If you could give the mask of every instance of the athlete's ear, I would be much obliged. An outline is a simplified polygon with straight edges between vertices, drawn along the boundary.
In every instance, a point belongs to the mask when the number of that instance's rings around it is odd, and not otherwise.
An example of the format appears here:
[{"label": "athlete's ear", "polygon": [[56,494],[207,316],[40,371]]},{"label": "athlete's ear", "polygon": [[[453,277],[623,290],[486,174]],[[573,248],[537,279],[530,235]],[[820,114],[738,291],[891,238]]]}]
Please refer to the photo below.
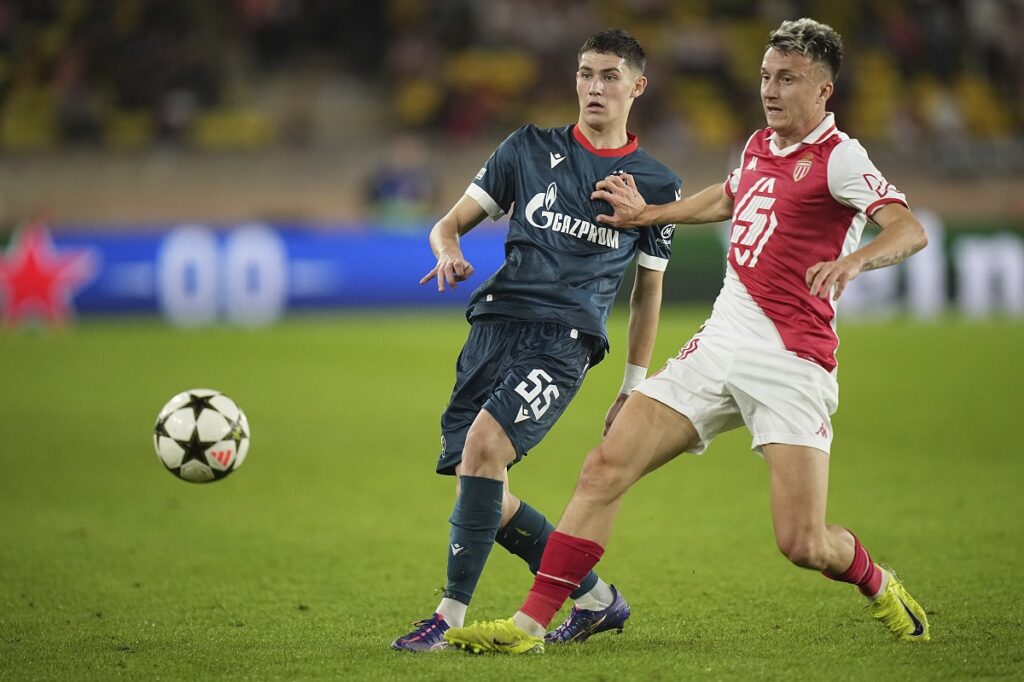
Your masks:
[{"label": "athlete's ear", "polygon": [[645,90],[648,82],[645,76],[641,75],[636,81],[633,88],[632,95],[635,98],[640,96]]},{"label": "athlete's ear", "polygon": [[826,101],[830,98],[834,91],[834,83],[831,81],[829,81],[822,86],[819,96],[819,101]]}]

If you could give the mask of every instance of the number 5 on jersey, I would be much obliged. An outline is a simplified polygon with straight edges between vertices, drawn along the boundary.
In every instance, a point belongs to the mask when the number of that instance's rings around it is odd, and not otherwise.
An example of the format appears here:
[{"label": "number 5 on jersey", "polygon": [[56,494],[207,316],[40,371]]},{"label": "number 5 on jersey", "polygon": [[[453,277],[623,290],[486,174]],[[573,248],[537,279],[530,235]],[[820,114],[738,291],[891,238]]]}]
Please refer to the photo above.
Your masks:
[{"label": "number 5 on jersey", "polygon": [[[541,369],[534,369],[529,374],[526,381],[521,382],[514,391],[527,402],[533,417],[539,420],[547,411],[554,400],[560,397],[560,393],[557,387],[553,383],[553,379],[548,373]],[[524,407],[516,418],[515,423],[528,419],[531,415]]]},{"label": "number 5 on jersey", "polygon": [[730,241],[733,249],[733,255],[736,263],[741,266],[754,267],[766,243],[773,233],[778,223],[775,213],[772,209],[776,199],[773,195],[775,182],[774,178],[761,178],[751,188],[738,204]]}]

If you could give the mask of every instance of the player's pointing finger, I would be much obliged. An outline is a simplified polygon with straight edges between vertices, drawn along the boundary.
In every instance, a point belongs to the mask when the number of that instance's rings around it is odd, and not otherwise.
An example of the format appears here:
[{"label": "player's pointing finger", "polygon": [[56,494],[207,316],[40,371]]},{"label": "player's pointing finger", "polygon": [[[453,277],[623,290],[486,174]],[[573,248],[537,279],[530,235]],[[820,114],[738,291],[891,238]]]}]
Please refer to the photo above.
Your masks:
[{"label": "player's pointing finger", "polygon": [[435,266],[425,275],[419,280],[419,284],[422,285],[435,278],[437,275],[438,268]]}]

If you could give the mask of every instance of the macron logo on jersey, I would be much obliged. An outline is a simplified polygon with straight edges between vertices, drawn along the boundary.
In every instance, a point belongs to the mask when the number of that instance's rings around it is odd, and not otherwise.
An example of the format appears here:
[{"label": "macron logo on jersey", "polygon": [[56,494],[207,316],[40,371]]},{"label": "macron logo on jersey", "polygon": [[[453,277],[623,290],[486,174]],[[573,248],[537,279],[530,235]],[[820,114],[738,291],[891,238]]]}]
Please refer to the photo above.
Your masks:
[{"label": "macron logo on jersey", "polygon": [[537,193],[527,204],[524,211],[524,217],[529,224],[541,230],[547,229],[614,249],[619,249],[619,232],[611,228],[599,227],[585,220],[577,218],[552,210],[557,200],[557,183],[551,182],[544,193]]},{"label": "macron logo on jersey", "polygon": [[563,161],[566,159],[566,156],[560,153],[549,152],[550,158],[550,167],[553,169]]}]

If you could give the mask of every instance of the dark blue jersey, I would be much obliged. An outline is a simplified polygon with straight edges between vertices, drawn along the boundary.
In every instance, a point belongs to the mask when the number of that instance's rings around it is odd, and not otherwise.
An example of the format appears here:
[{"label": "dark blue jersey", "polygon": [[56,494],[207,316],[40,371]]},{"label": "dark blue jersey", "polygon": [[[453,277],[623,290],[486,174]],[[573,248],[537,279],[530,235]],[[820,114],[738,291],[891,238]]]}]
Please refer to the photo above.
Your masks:
[{"label": "dark blue jersey", "polygon": [[614,173],[627,172],[633,175],[641,195],[651,204],[671,203],[681,195],[679,178],[640,147],[632,134],[626,146],[615,150],[593,148],[574,125],[549,130],[528,125],[512,133],[498,147],[466,191],[495,220],[510,212],[505,263],[473,293],[467,312],[470,321],[482,315],[499,315],[516,319],[560,322],[601,339],[607,348],[606,321],[627,267],[636,257],[640,266],[663,271],[670,257],[673,225],[618,230],[595,223],[596,214],[612,214],[609,204],[589,198],[597,182]]}]

